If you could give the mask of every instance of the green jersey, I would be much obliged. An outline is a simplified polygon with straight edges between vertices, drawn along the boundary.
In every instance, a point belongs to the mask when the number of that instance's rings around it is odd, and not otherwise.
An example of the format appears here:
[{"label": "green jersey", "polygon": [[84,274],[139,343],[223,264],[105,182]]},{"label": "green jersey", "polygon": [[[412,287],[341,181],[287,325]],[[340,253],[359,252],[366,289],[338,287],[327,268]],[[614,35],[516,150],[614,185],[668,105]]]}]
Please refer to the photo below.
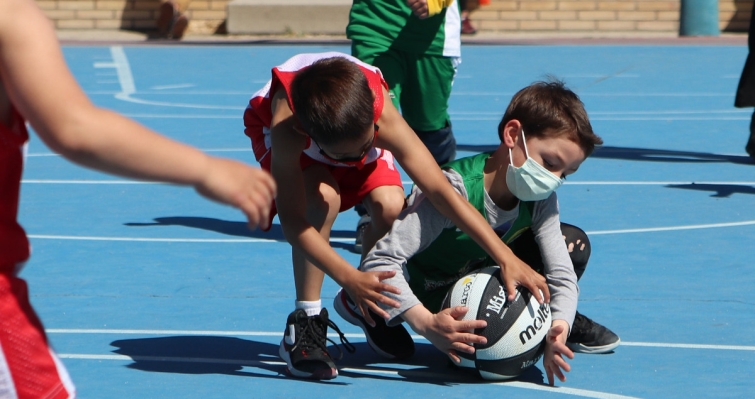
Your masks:
[{"label": "green jersey", "polygon": [[[488,254],[469,236],[454,226],[446,229],[425,249],[409,259],[406,266],[409,276],[409,284],[414,294],[432,312],[438,312],[448,289],[464,275],[476,269],[495,264]],[[491,153],[485,153],[462,159],[447,164],[444,168],[452,169],[462,176],[464,185],[468,195],[468,200],[487,220],[487,213],[485,207],[484,166]],[[532,213],[535,202],[520,202],[519,214],[502,239],[505,243],[509,243],[521,233],[532,225]]]},{"label": "green jersey", "polygon": [[367,42],[409,53],[427,55],[451,57],[460,57],[461,40],[460,39],[461,21],[458,1],[443,10],[438,14],[425,19],[421,19],[413,15],[405,0],[354,0],[351,8],[349,22],[346,32],[348,38],[355,42]]}]

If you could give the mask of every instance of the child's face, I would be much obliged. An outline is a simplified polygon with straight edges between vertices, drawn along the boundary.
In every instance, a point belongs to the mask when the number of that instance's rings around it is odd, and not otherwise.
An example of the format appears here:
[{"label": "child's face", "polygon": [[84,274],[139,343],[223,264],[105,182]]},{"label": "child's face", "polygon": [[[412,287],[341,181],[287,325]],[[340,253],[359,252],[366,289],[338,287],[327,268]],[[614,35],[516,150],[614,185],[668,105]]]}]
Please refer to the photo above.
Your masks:
[{"label": "child's face", "polygon": [[372,128],[368,129],[361,137],[353,141],[342,142],[326,145],[317,144],[320,148],[320,153],[325,157],[335,162],[345,163],[358,162],[363,162],[368,153],[374,146],[377,138],[379,127],[375,124]]},{"label": "child's face", "polygon": [[[586,158],[584,150],[576,143],[563,137],[547,138],[540,138],[531,136],[526,138],[527,142],[527,149],[530,157],[558,177],[563,178],[575,172]],[[526,160],[525,150],[521,140],[518,140],[512,153],[513,159],[513,164],[518,167],[524,164]]]}]

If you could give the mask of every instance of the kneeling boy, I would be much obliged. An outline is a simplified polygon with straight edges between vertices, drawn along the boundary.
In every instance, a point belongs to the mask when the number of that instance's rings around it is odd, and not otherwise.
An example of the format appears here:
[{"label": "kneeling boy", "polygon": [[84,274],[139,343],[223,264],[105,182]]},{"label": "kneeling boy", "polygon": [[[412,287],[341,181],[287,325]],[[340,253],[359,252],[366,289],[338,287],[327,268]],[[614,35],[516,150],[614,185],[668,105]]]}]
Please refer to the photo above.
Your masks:
[{"label": "kneeling boy", "polygon": [[[546,278],[551,295],[551,307],[554,320],[548,335],[543,360],[550,384],[555,374],[562,382],[570,368],[563,356],[573,358],[573,353],[567,345],[568,332],[585,330],[577,322],[588,325],[600,337],[579,337],[587,341],[599,340],[604,352],[618,346],[619,338],[607,329],[579,315],[575,320],[578,295],[577,276],[573,262],[583,271],[589,256],[589,243],[583,230],[560,222],[557,197],[554,192],[568,175],[574,172],[603,140],[594,134],[582,102],[560,82],[538,82],[518,92],[513,98],[498,127],[501,143],[496,151],[454,161],[444,166],[444,173],[455,189],[473,205],[502,236],[513,252]],[[467,331],[485,326],[485,321],[458,321],[467,308],[441,309],[441,302],[452,285],[465,274],[494,262],[464,233],[426,201],[424,193],[415,187],[408,200],[408,208],[399,216],[388,235],[380,239],[361,265],[363,271],[391,271],[397,274],[384,282],[401,289],[402,295],[385,294],[401,302],[400,308],[385,308],[389,315],[388,323],[375,327],[367,327],[343,290],[336,297],[335,306],[342,318],[364,328],[370,344],[379,353],[397,353],[396,346],[403,348],[403,353],[410,355],[413,351],[413,342],[394,338],[408,336],[400,324],[403,320],[441,350],[458,360],[457,351],[473,353],[475,349],[467,343],[484,343],[485,339]]]}]

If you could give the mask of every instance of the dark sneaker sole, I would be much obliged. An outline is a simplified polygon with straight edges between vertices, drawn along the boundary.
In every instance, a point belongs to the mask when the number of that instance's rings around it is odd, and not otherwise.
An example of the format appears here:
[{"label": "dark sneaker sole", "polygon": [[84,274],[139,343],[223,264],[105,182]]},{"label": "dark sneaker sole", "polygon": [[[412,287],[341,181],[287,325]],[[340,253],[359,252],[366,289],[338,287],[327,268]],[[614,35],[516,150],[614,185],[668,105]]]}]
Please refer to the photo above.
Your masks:
[{"label": "dark sneaker sole", "polygon": [[567,346],[575,353],[596,354],[608,353],[612,351],[619,346],[621,341],[620,339],[615,342],[607,345],[599,346],[588,346],[578,343],[571,343],[567,342]]},{"label": "dark sneaker sole", "polygon": [[302,371],[293,367],[288,351],[284,348],[284,341],[281,341],[279,348],[279,357],[286,362],[286,369],[288,373],[295,377],[301,378],[321,380],[328,380],[333,379],[338,376],[338,371],[334,368],[317,370],[313,373]]},{"label": "dark sneaker sole", "polygon": [[366,323],[363,318],[351,310],[346,302],[346,298],[340,290],[334,300],[334,307],[337,313],[345,320],[351,324],[360,327],[363,331],[371,349],[381,356],[388,359],[398,359],[398,357],[384,351],[373,342],[365,327]]}]

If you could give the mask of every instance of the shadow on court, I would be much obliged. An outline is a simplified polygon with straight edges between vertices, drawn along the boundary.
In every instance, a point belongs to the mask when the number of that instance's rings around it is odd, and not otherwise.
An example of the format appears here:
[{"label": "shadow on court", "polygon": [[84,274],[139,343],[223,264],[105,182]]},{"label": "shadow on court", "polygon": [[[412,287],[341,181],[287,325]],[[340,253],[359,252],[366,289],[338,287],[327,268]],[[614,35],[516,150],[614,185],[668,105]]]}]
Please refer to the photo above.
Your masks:
[{"label": "shadow on court", "polygon": [[[269,231],[265,232],[259,229],[250,230],[245,222],[223,220],[214,218],[202,217],[175,216],[173,217],[162,217],[154,218],[154,223],[140,223],[136,222],[124,223],[124,225],[134,227],[182,226],[215,232],[221,234],[231,236],[272,240],[286,242],[281,226],[278,224],[273,224]],[[331,230],[331,238],[338,239],[355,239],[355,231]],[[337,248],[341,248],[349,250],[353,249],[353,243],[331,241],[331,246]]]},{"label": "shadow on court", "polygon": [[[221,374],[244,377],[271,378],[292,378],[287,374],[285,365],[278,355],[278,345],[232,337],[204,336],[171,336],[165,337],[130,339],[113,341],[110,345],[117,348],[112,352],[130,357],[133,361],[127,368],[150,372],[188,374]],[[390,363],[373,352],[365,341],[354,344],[356,352],[352,354],[344,352],[341,360],[337,361],[340,375],[349,378],[366,378],[374,380],[399,381],[447,386],[462,384],[486,383],[471,371],[459,369],[453,366],[447,357],[429,344],[417,343],[415,355],[410,359]],[[543,373],[536,367],[531,367],[516,380],[538,384],[544,384]],[[330,381],[301,380],[311,382],[338,385],[349,385],[343,380],[337,379]],[[331,345],[329,350],[333,356],[337,356],[338,350]]]},{"label": "shadow on court", "polygon": [[712,192],[711,197],[718,198],[727,198],[734,194],[755,194],[755,187],[743,185],[719,184],[693,184],[668,185],[665,187],[680,189]]},{"label": "shadow on court", "polygon": [[[622,147],[605,146],[597,148],[591,156],[592,158],[613,159],[632,161],[642,161],[672,163],[721,163],[744,164],[755,165],[755,160],[745,155],[728,155],[700,152],[665,150],[642,148]],[[494,151],[498,145],[467,145],[461,144],[457,146],[457,150],[461,151],[480,152],[487,152]]]}]

